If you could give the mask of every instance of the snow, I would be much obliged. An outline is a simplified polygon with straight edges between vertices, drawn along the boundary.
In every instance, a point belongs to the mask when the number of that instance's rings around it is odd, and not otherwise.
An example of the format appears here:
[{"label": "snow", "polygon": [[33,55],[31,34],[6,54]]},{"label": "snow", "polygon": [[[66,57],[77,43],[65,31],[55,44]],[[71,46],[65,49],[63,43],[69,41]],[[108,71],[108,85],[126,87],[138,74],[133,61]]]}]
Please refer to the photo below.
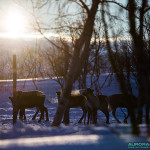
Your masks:
[{"label": "snow", "polygon": [[[12,106],[11,102],[8,98],[8,96],[12,96],[12,81],[6,82],[8,83],[4,85],[5,89],[1,88],[0,95],[0,149],[18,150],[18,149],[22,150],[31,149],[45,150],[49,149],[54,150],[68,150],[72,149],[85,150],[100,150],[98,149],[107,150],[111,149],[116,150],[120,149],[124,150],[128,150],[128,142],[143,142],[150,143],[150,139],[146,138],[146,125],[144,124],[140,125],[141,135],[139,136],[131,136],[131,128],[130,124],[117,124],[111,113],[110,114],[110,125],[106,125],[105,122],[106,119],[102,112],[98,111],[98,123],[96,126],[92,125],[87,126],[82,123],[80,124],[77,123],[80,118],[82,114],[82,110],[79,108],[74,108],[70,110],[70,125],[66,126],[62,123],[60,127],[51,127],[52,121],[56,111],[57,105],[56,89],[60,90],[59,85],[55,81],[50,79],[47,79],[42,81],[43,80],[36,81],[39,90],[46,94],[46,98],[45,105],[48,109],[49,116],[50,120],[49,122],[43,121],[39,124],[38,121],[39,113],[37,119],[32,121],[32,117],[36,110],[34,109],[26,109],[26,114],[27,120],[22,122],[18,119],[16,124],[13,127],[12,122]],[[107,83],[102,90],[102,94],[109,95],[113,94],[120,93],[119,86],[115,78],[112,82],[111,86],[107,87]],[[34,85],[31,80],[27,80],[25,88],[23,88],[24,83],[23,79],[17,82],[17,88],[24,91],[35,90]],[[119,108],[116,113],[121,122],[122,120],[123,122],[124,116]],[[106,75],[103,75],[100,79],[100,83],[105,80]],[[136,96],[136,88],[133,80],[133,85],[135,94]],[[73,92],[79,92],[77,90]],[[123,110],[126,112],[126,109]],[[130,119],[127,121],[130,122]]]}]

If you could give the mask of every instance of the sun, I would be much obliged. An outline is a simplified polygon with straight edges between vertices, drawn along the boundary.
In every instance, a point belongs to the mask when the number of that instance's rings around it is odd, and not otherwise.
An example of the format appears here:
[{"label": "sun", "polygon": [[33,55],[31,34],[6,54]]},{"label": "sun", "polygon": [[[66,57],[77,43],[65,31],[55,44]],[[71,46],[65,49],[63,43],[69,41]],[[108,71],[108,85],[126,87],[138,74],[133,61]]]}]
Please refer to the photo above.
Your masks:
[{"label": "sun", "polygon": [[9,35],[13,37],[13,36],[16,37],[14,36],[19,36],[19,35],[24,33],[26,24],[26,20],[25,17],[20,13],[14,12],[6,16],[5,21],[4,25],[5,24],[6,31]]}]

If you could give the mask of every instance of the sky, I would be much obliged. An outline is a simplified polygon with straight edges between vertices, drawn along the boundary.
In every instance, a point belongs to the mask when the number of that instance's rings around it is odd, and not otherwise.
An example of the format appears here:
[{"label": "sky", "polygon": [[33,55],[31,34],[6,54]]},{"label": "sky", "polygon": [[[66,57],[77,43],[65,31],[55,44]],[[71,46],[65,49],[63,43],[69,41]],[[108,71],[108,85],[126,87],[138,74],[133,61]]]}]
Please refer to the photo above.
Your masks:
[{"label": "sky", "polygon": [[7,35],[11,33],[11,34],[15,34],[15,32],[19,33],[23,31],[24,33],[24,27],[27,22],[26,21],[25,14],[22,13],[24,13],[15,3],[14,4],[12,0],[1,0],[0,3],[0,21],[1,19],[0,26],[0,31],[1,35],[3,35],[7,34]]},{"label": "sky", "polygon": [[0,33],[0,37],[9,38],[33,38],[35,34],[35,33],[32,29],[31,24],[33,19],[32,18],[32,17],[25,9],[18,5],[18,3],[13,0],[0,0]]},{"label": "sky", "polygon": [[[43,37],[33,29],[33,25],[35,20],[31,14],[32,11],[31,2],[27,0],[0,0],[0,37],[5,38],[39,38]],[[45,7],[38,12],[36,12],[36,14],[39,18],[40,22],[44,22],[45,23],[50,25],[48,26],[52,26],[55,23],[54,19],[57,13],[57,10],[55,6],[49,9],[49,7]],[[49,31],[44,34],[47,36],[57,36],[57,35]],[[47,16],[47,11],[49,11],[48,15]]]},{"label": "sky", "polygon": [[[41,38],[42,36],[38,33],[35,32],[35,30],[33,30],[34,19],[31,15],[30,13],[31,11],[31,5],[30,1],[26,0],[0,0],[0,37],[7,38]],[[55,27],[53,26],[55,23],[54,19],[57,15],[57,10],[56,6],[54,6],[49,9],[49,7],[45,7],[35,14],[39,17],[39,20],[47,24],[51,27]],[[76,10],[76,5],[71,5],[68,10],[71,12],[77,11]],[[57,35],[49,31],[44,34],[47,36],[57,36]],[[115,12],[116,8],[114,5],[112,8],[112,12],[117,13]],[[124,3],[128,0],[123,0],[122,3]],[[49,15],[45,14],[48,12],[46,11],[49,11]],[[21,6],[25,6],[26,8],[21,7]],[[18,4],[19,1],[19,6]],[[124,17],[126,16],[121,16]],[[52,1],[54,0],[50,0]]]}]

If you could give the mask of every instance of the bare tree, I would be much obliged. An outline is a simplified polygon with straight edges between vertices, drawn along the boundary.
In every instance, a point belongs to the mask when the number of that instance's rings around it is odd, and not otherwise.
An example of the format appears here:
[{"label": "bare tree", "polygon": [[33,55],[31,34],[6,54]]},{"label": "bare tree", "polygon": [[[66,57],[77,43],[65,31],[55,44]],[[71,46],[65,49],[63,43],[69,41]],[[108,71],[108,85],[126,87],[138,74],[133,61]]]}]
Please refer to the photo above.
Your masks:
[{"label": "bare tree", "polygon": [[49,77],[57,82],[60,86],[63,91],[64,85],[64,80],[66,77],[67,72],[70,61],[72,54],[72,53],[68,44],[67,41],[60,40],[62,41],[57,41],[58,44],[56,45],[60,45],[61,49],[54,46],[49,47],[45,48],[41,54],[43,61],[44,65],[43,67],[45,68],[43,74],[44,72],[43,76]]},{"label": "bare tree", "polygon": [[[138,2],[134,0],[130,0],[128,1],[129,7],[129,14],[130,32],[131,36],[132,36],[134,48],[134,52],[136,59],[136,70],[138,75],[138,79],[139,93],[139,98],[140,102],[139,107],[139,115],[138,119],[140,124],[142,121],[142,108],[141,104],[143,99],[145,99],[146,103],[146,122],[149,129],[149,114],[150,100],[149,102],[150,96],[150,84],[149,75],[150,73],[148,67],[149,69],[149,54],[147,53],[144,36],[144,32],[145,28],[144,19],[146,15],[150,10],[150,8],[149,4],[147,0],[143,0],[142,2]],[[138,21],[138,25],[137,23]]]},{"label": "bare tree", "polygon": [[[127,4],[122,4],[117,1],[109,1],[105,0],[89,1],[84,0],[74,1],[67,0],[59,2],[54,2],[57,6],[57,14],[58,18],[56,19],[57,27],[46,25],[41,23],[40,17],[36,11],[40,9],[43,10],[43,7],[49,8],[47,4],[55,1],[35,1],[31,0],[33,7],[33,16],[35,20],[36,26],[33,28],[37,31],[47,40],[56,48],[62,50],[64,53],[67,49],[67,55],[62,55],[57,54],[57,57],[53,58],[49,57],[49,63],[50,61],[54,72],[58,72],[58,76],[63,75],[64,79],[63,93],[61,99],[62,103],[58,106],[56,114],[53,121],[52,126],[58,126],[60,125],[63,114],[68,103],[68,97],[72,89],[72,85],[79,77],[82,72],[83,74],[83,86],[86,87],[86,76],[89,71],[87,66],[89,65],[88,56],[89,58],[90,53],[89,52],[90,48],[89,48],[94,29],[95,17],[98,12],[100,12],[99,17],[100,15],[103,22],[105,37],[108,52],[108,56],[112,66],[113,72],[115,72],[118,80],[120,84],[120,88],[123,93],[127,94],[132,93],[132,90],[130,80],[130,74],[133,68],[138,72],[139,100],[143,98],[141,97],[146,94],[146,98],[147,103],[146,112],[149,112],[149,106],[148,98],[149,84],[145,84],[146,82],[149,83],[149,73],[144,69],[145,65],[148,66],[148,62],[143,61],[144,56],[148,56],[145,52],[145,46],[143,38],[143,26],[144,16],[149,10],[148,4],[146,0],[138,3],[133,0],[129,0]],[[130,54],[134,54],[128,51],[128,48],[122,45],[122,49],[124,49],[121,54],[119,50],[121,47],[117,41],[120,34],[116,35],[118,31],[115,25],[119,22],[123,21],[119,15],[114,15],[109,9],[108,5],[115,5],[119,6],[120,10],[124,10],[129,12],[129,18],[127,18],[130,23],[129,27],[130,29],[130,33],[132,37],[135,50],[132,51],[136,54],[133,61],[131,59]],[[49,30],[53,31],[57,31],[57,33],[60,33],[60,37],[67,36],[71,39],[72,43],[71,56],[71,61],[64,61],[66,62],[61,64],[65,66],[65,70],[64,72],[60,69],[56,70],[57,62],[61,63],[62,62],[58,59],[62,56],[64,60],[68,59],[68,46],[62,45],[58,45],[52,40],[47,37],[44,33]],[[94,82],[99,79],[99,58],[98,54],[99,52],[99,47],[95,52],[90,55],[94,54],[94,59],[93,63],[97,65],[92,68],[93,72],[98,74],[97,78]],[[131,120],[133,127],[133,133],[138,134],[138,129],[136,125],[135,115],[131,108],[129,108],[129,112],[131,116]],[[69,9],[70,4],[76,4],[77,8],[75,13],[70,12]],[[136,21],[139,21],[139,31],[136,25]],[[101,11],[98,11],[98,5],[101,6]],[[110,37],[116,40],[113,42],[110,41]],[[142,40],[142,44],[138,45],[138,41]],[[141,111],[141,105],[139,105],[139,111]],[[146,74],[141,73],[143,70]],[[136,65],[140,63],[140,67]],[[125,76],[124,71],[127,71]],[[107,22],[109,22],[109,27],[107,23]],[[138,5],[135,6],[136,2]],[[148,117],[147,118],[147,124],[148,122]],[[141,55],[139,58],[139,53]],[[143,80],[144,76],[146,78]],[[108,35],[111,33],[111,36]],[[79,7],[82,9],[78,9]],[[117,19],[117,23],[115,22]],[[141,53],[139,49],[141,49]],[[115,49],[115,53],[113,52]],[[53,60],[56,59],[57,61]]]},{"label": "bare tree", "polygon": [[[108,13],[108,17],[109,17],[111,21],[111,25],[109,27],[107,22],[106,24],[106,12],[104,11],[107,7],[108,12],[109,11],[109,5],[103,3],[102,6],[102,18],[104,26],[105,33],[106,43],[108,54],[109,59],[111,63],[113,71],[114,72],[116,73],[116,77],[120,85],[120,90],[126,95],[131,94],[132,90],[127,84],[127,82],[129,86],[130,84],[130,82],[128,82],[125,80],[124,67],[123,62],[120,62],[124,60],[120,59],[115,59],[119,57],[114,57],[114,54],[119,55],[119,47],[117,43],[117,39],[114,39],[114,41],[115,42],[110,42],[110,32],[108,32],[108,28],[112,29],[112,32],[113,38],[115,38],[115,33],[114,28],[112,28],[112,16],[114,20],[114,16],[109,13]],[[130,114],[132,126],[132,133],[135,134],[139,134],[139,130],[136,124],[135,114],[133,108],[130,106],[128,109],[128,113]],[[130,102],[130,99],[127,99],[127,102]],[[114,49],[117,52],[115,53],[114,53]],[[130,69],[130,67],[127,67],[127,69]],[[130,72],[130,70],[127,71]]]},{"label": "bare tree", "polygon": [[[65,109],[68,104],[68,98],[70,94],[72,89],[72,85],[78,77],[80,73],[84,63],[84,61],[88,59],[89,52],[89,48],[90,42],[92,36],[95,17],[98,8],[99,2],[100,1],[93,1],[92,4],[91,9],[86,8],[88,12],[88,15],[82,32],[79,38],[79,39],[76,40],[74,48],[74,51],[69,68],[65,82],[65,86],[63,91],[61,99],[62,103],[58,105],[58,107],[53,121],[52,126],[59,126],[61,122]],[[82,49],[83,47],[83,51]],[[66,121],[65,123],[67,123]]]}]

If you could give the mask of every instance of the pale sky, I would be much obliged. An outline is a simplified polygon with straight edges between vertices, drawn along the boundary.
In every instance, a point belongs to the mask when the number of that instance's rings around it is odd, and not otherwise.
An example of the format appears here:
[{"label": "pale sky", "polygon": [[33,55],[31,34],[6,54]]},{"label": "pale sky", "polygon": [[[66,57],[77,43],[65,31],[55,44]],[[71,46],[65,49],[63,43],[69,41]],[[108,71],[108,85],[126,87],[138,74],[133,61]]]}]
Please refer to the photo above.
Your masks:
[{"label": "pale sky", "polygon": [[12,0],[0,0],[0,33],[0,37],[6,37],[4,38],[11,37],[19,37],[17,38],[24,37],[28,37],[30,33],[32,38],[34,32],[32,31],[30,26],[32,19],[32,18],[25,10]]},{"label": "pale sky", "polygon": [[[17,5],[16,1],[20,2],[26,5],[27,9],[31,11],[30,9],[31,5],[28,2],[30,1],[26,0],[0,0],[0,37],[4,37],[7,38],[7,37],[11,38],[15,37],[16,38],[24,38],[22,37],[29,38],[33,38],[35,37],[35,33],[34,30],[31,29],[31,24],[32,24],[34,19],[29,14],[26,10],[21,7]],[[57,10],[56,7],[51,8],[50,12],[48,17],[45,12],[49,9],[45,7],[43,12],[43,9],[41,14],[41,12],[40,11],[38,15],[40,16],[38,17],[44,21],[44,23],[49,23],[50,26],[53,26],[54,22],[55,14],[57,13],[56,10]],[[71,11],[76,10],[75,8],[76,7],[72,5],[70,8]],[[45,33],[48,35],[53,35],[55,34],[49,33]],[[125,2],[128,0],[124,0],[121,2]],[[37,35],[38,37],[42,37],[43,36]],[[115,12],[115,8],[111,10],[114,10]]]}]

